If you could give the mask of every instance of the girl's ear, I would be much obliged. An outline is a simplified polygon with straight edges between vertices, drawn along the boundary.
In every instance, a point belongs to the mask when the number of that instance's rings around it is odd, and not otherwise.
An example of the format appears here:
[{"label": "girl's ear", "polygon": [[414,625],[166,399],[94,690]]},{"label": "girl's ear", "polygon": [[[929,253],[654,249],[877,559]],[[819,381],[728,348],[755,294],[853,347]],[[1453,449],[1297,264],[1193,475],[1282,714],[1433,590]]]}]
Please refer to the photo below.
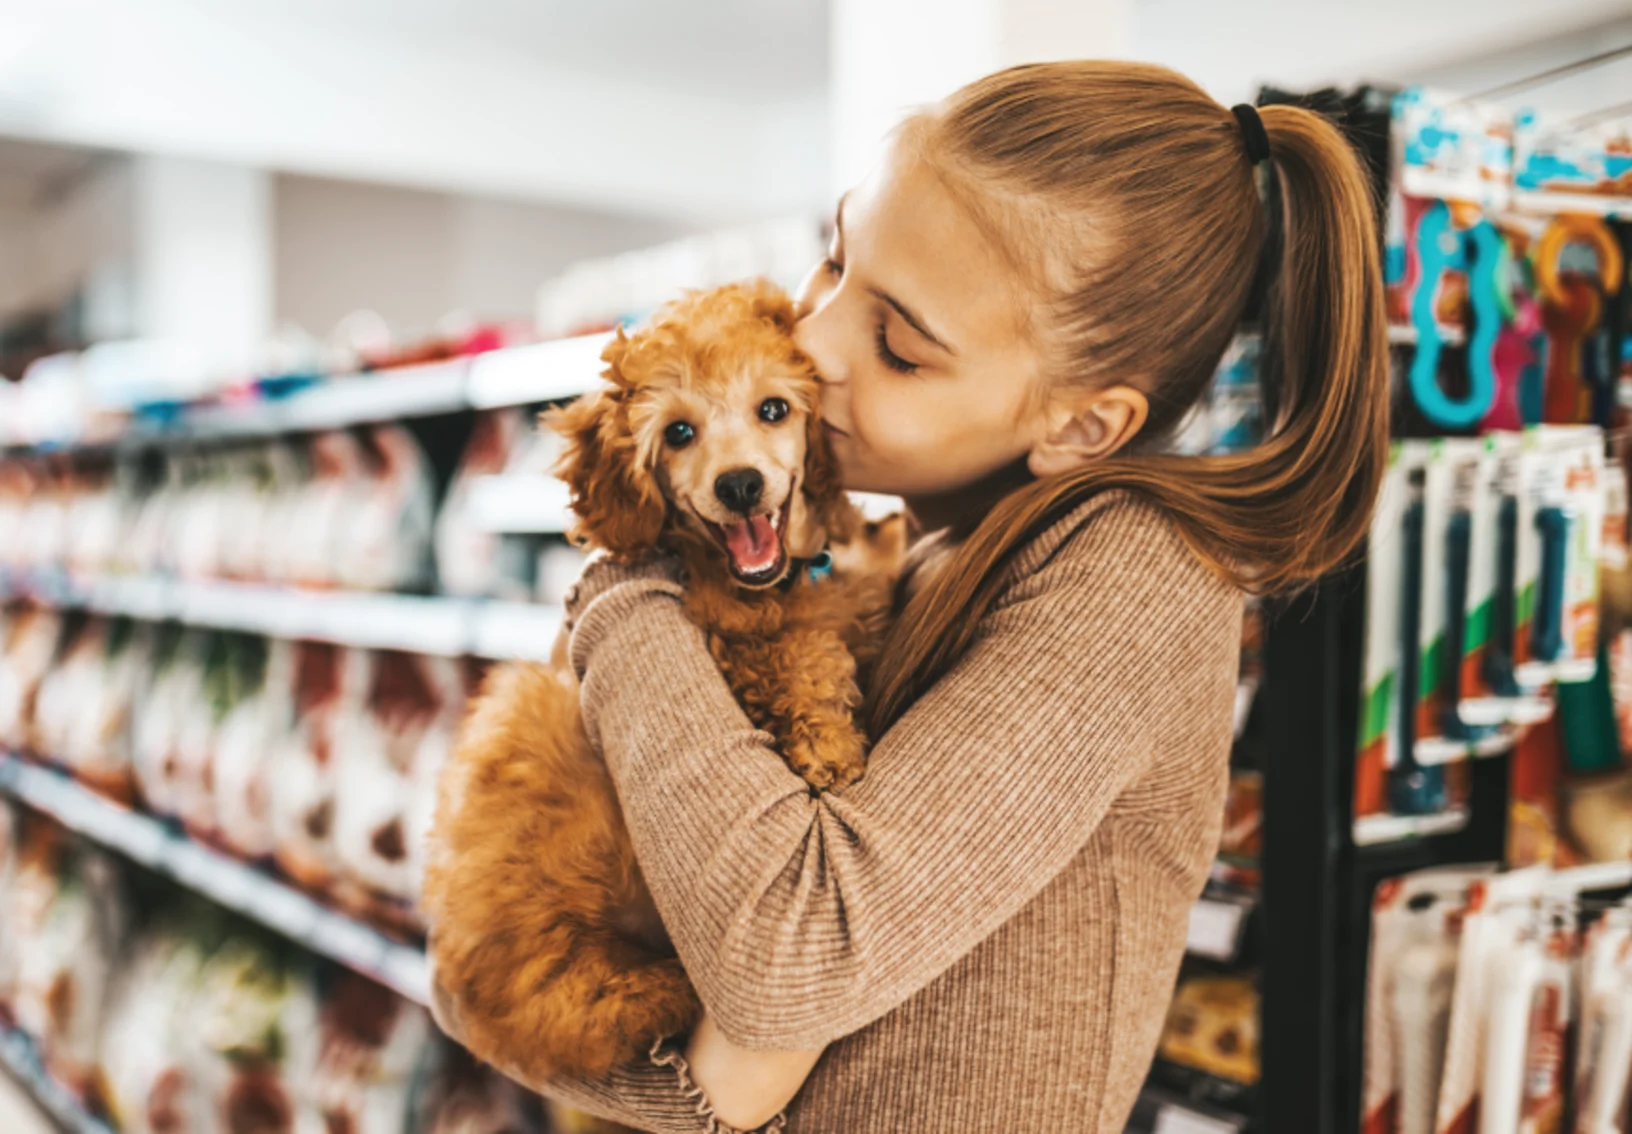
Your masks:
[{"label": "girl's ear", "polygon": [[545,414],[544,423],[565,437],[566,446],[554,472],[569,485],[572,508],[578,519],[569,535],[576,542],[599,547],[619,556],[632,556],[655,547],[667,519],[667,505],[651,473],[640,465],[636,443],[628,426],[623,393],[618,390],[603,390]]}]

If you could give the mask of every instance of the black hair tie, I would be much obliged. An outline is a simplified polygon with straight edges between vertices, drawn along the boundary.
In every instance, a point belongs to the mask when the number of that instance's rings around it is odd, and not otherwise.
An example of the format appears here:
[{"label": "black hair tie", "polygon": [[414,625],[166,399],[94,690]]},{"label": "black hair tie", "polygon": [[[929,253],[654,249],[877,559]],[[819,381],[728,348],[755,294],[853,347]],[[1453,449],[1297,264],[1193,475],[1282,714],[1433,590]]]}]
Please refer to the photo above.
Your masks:
[{"label": "black hair tie", "polygon": [[1253,105],[1242,103],[1232,107],[1231,112],[1236,119],[1242,133],[1247,155],[1254,166],[1270,158],[1270,148],[1268,136],[1257,109]]}]

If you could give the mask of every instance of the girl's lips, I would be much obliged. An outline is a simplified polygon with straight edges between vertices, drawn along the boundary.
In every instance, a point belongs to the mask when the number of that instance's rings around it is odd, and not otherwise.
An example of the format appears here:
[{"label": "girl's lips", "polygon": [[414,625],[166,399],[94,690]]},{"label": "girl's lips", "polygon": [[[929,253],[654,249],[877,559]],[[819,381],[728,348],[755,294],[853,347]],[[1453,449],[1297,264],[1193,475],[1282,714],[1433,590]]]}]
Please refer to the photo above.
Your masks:
[{"label": "girl's lips", "polygon": [[838,427],[829,422],[824,421],[823,425],[826,430],[837,435],[848,437],[850,433]]}]

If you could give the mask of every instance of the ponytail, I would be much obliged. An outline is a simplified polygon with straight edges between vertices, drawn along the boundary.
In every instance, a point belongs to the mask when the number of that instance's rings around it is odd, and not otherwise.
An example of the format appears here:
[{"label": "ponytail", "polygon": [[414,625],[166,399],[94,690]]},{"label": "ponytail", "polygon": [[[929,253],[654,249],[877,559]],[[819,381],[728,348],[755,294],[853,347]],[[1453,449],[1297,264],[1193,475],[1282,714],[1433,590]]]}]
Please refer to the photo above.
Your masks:
[{"label": "ponytail", "polygon": [[[1198,240],[1199,254],[1172,264],[1152,297],[1148,285],[1122,306],[1127,330],[1089,323],[1106,290],[1089,284],[1081,301],[1084,365],[1120,348],[1126,357],[1173,355],[1151,369],[1152,424],[1171,427],[1202,391],[1252,293],[1260,255],[1270,252],[1263,302],[1266,439],[1248,452],[1203,457],[1147,452],[1119,455],[1017,489],[992,509],[943,570],[910,599],[886,643],[866,712],[870,734],[881,735],[968,650],[979,624],[1005,583],[1005,570],[1017,550],[1090,498],[1111,489],[1130,490],[1163,510],[1201,561],[1245,590],[1263,593],[1293,589],[1333,570],[1354,552],[1364,535],[1386,462],[1388,361],[1379,251],[1370,185],[1357,155],[1336,128],[1312,112],[1284,105],[1261,109],[1278,190],[1269,194],[1273,223],[1259,221],[1260,204],[1235,118],[1192,85],[1164,69],[1125,63],[1043,64],[1000,73],[959,92],[936,125],[965,167],[1038,188],[1062,171],[1048,168],[1050,153],[1020,153],[1013,132],[1045,134],[1081,106],[1081,134],[1107,119],[1107,89],[1133,88],[1127,100],[1142,109],[1147,133],[1085,139],[1103,187],[1095,207],[1128,216],[1117,191],[1143,188],[1153,158],[1184,151],[1163,173],[1167,202],[1130,192],[1132,228],[1164,241]],[[1200,201],[1184,201],[1180,187],[1199,161],[1218,162],[1234,180],[1233,195],[1212,179]],[[1152,259],[1133,255],[1122,272],[1143,274]],[[1119,178],[1114,163],[1131,157],[1135,167]],[[1152,106],[1153,86],[1167,98]]]}]

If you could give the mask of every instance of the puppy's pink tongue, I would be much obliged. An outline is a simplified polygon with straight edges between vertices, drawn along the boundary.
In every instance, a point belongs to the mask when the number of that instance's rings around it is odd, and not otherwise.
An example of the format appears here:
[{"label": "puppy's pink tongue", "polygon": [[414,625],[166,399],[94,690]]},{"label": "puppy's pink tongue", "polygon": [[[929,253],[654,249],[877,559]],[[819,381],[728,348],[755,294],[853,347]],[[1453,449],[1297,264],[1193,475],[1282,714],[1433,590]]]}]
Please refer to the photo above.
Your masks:
[{"label": "puppy's pink tongue", "polygon": [[763,571],[774,566],[780,557],[779,541],[771,516],[760,515],[725,527],[727,547],[738,570],[747,573]]}]

